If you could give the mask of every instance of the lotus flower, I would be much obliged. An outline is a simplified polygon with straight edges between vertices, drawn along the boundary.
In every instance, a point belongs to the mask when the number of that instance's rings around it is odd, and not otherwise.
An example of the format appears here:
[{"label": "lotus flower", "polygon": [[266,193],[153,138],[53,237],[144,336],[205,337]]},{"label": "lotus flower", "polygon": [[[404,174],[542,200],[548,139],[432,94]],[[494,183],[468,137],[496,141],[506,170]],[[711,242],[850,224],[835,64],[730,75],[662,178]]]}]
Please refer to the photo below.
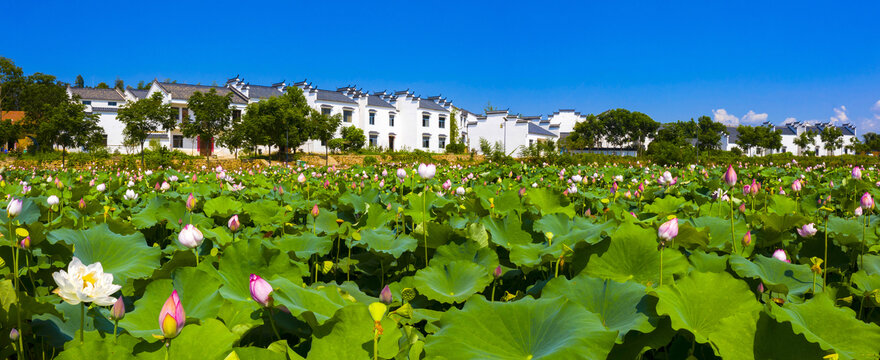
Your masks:
[{"label": "lotus flower", "polygon": [[461,196],[465,195],[466,190],[462,187],[461,186],[457,187],[455,191],[456,195]]},{"label": "lotus flower", "polygon": [[130,201],[132,200],[136,200],[139,196],[136,192],[131,189],[127,189],[123,198]]},{"label": "lotus flower", "polygon": [[436,165],[432,164],[427,164],[421,163],[418,168],[418,172],[420,176],[421,177],[426,180],[433,178],[436,172]]},{"label": "lotus flower", "polygon": [[315,219],[319,214],[320,212],[318,205],[316,203],[311,210],[310,213]]},{"label": "lotus flower", "polygon": [[666,222],[661,225],[658,230],[658,236],[664,241],[668,241],[674,239],[678,234],[678,222],[677,218],[673,218]]},{"label": "lotus flower", "polygon": [[496,267],[493,272],[493,276],[496,280],[497,279],[502,276],[502,269],[500,265]]},{"label": "lotus flower", "polygon": [[571,179],[573,182],[578,183],[582,181],[582,176],[577,174],[573,176],[572,175]]},{"label": "lotus flower", "polygon": [[99,192],[103,193],[106,189],[106,185],[103,183],[96,185],[96,190]]},{"label": "lotus flower", "polygon": [[162,192],[169,190],[170,188],[170,184],[168,182],[164,182],[164,180],[160,187],[160,190],[164,191]]},{"label": "lotus flower", "polygon": [[866,210],[870,210],[874,208],[874,201],[871,195],[867,192],[865,192],[862,196],[860,200],[860,204],[862,208]]},{"label": "lotus flower", "polygon": [[21,199],[12,198],[8,204],[6,209],[8,218],[12,219],[16,217],[21,212],[23,204]]},{"label": "lotus flower", "polygon": [[50,207],[53,206],[58,205],[60,201],[58,197],[55,195],[50,195],[47,199],[47,203]]},{"label": "lotus flower", "polygon": [[78,202],[78,208],[81,209],[85,209],[86,205],[84,198],[81,198]]},{"label": "lotus flower", "polygon": [[306,178],[304,174],[302,173],[301,172],[297,178],[297,181],[300,183],[304,183],[306,180]]},{"label": "lotus flower", "polygon": [[448,179],[440,186],[444,189],[443,190],[447,191],[451,188],[452,184],[450,180]]},{"label": "lotus flower", "polygon": [[785,251],[781,249],[778,249],[773,253],[772,257],[778,260],[783,261],[788,263],[792,262],[787,258]]},{"label": "lotus flower", "polygon": [[12,328],[12,329],[9,334],[9,336],[10,340],[14,343],[17,342],[20,336],[20,335],[19,331],[15,328]]},{"label": "lotus flower", "polygon": [[110,319],[116,321],[122,320],[124,317],[126,312],[124,303],[123,296],[120,296],[113,305],[111,309],[110,315]]},{"label": "lotus flower", "polygon": [[742,244],[746,247],[750,245],[752,241],[752,239],[750,231],[747,231],[742,240]]},{"label": "lotus flower", "polygon": [[857,179],[858,180],[862,179],[862,172],[860,167],[858,166],[854,166],[851,173],[853,179]]},{"label": "lotus flower", "polygon": [[186,201],[185,205],[188,211],[192,211],[195,206],[197,201],[195,197],[194,197],[192,193],[190,193]]},{"label": "lotus flower", "polygon": [[163,339],[172,339],[178,336],[185,325],[186,317],[185,312],[180,301],[179,295],[175,289],[164,304],[159,314],[159,325]]},{"label": "lotus flower", "polygon": [[406,178],[407,173],[405,172],[407,171],[402,168],[398,168],[396,172],[397,177],[402,180],[402,179]]},{"label": "lotus flower", "polygon": [[381,291],[379,297],[381,302],[387,305],[390,305],[393,300],[393,296],[391,291],[388,285],[386,285]]},{"label": "lotus flower", "polygon": [[791,186],[792,190],[796,192],[800,192],[802,189],[802,183],[800,179],[795,179]]},{"label": "lotus flower", "polygon": [[729,165],[729,167],[722,177],[722,180],[729,186],[733,186],[737,181],[737,177],[736,173],[732,167],[732,165]]},{"label": "lotus flower", "polygon": [[237,232],[241,226],[238,215],[234,215],[229,219],[228,224],[228,228],[233,232]]},{"label": "lotus flower", "polygon": [[863,210],[861,206],[858,206],[854,211],[855,216],[862,216],[863,214]]},{"label": "lotus flower", "polygon": [[66,302],[73,305],[84,303],[92,302],[100,306],[109,306],[114,304],[116,299],[110,296],[121,289],[121,286],[113,284],[113,274],[105,273],[100,262],[85,266],[77,257],[73,257],[72,261],[69,263],[67,271],[61,270],[52,274],[53,277],[58,287],[54,292],[58,295]]},{"label": "lotus flower", "polygon": [[180,232],[178,238],[179,242],[184,246],[188,248],[195,248],[199,246],[202,242],[204,238],[202,233],[194,226],[191,224],[187,224]]},{"label": "lotus flower", "polygon": [[271,295],[274,290],[267,281],[255,274],[250,274],[250,282],[249,286],[252,299],[260,304],[264,307],[271,307],[273,300]]}]

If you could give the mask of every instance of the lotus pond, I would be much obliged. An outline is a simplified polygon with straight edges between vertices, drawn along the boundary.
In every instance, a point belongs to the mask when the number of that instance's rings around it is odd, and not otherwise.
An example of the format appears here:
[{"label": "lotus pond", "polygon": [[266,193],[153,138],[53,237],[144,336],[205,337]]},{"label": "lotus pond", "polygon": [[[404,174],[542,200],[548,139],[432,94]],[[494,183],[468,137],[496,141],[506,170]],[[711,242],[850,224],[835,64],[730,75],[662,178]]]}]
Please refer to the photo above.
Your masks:
[{"label": "lotus pond", "polygon": [[0,186],[6,211],[0,211],[0,357],[27,359],[604,359],[877,359],[880,352],[880,217],[872,199],[879,195],[880,173],[876,168],[781,165],[659,167],[639,165],[487,165],[469,166],[388,165],[345,169],[300,167],[132,171],[111,169],[58,171],[5,168]]}]

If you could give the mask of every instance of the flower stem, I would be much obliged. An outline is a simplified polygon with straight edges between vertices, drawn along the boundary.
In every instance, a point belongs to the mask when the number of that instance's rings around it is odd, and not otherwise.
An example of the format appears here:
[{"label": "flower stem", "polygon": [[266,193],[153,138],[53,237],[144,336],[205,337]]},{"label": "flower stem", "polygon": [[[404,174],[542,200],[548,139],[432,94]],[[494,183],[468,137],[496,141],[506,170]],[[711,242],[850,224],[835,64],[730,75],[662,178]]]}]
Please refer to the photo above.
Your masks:
[{"label": "flower stem", "polygon": [[663,248],[661,248],[660,251],[660,270],[659,275],[660,273],[659,281],[659,285],[662,286],[663,276]]},{"label": "flower stem", "polygon": [[828,262],[827,258],[828,256],[827,251],[828,253],[828,230],[827,232],[828,224],[828,218],[826,214],[824,229],[824,257],[823,261],[825,265],[825,268],[823,272],[823,291],[825,291],[827,278]]},{"label": "flower stem", "polygon": [[114,333],[115,339],[114,337],[114,342],[115,344],[118,340],[118,320],[114,320]]},{"label": "flower stem", "polygon": [[199,257],[197,248],[193,248],[193,252],[195,256],[196,266],[197,268],[199,265]]},{"label": "flower stem", "polygon": [[734,221],[734,215],[735,217],[732,195],[729,201],[730,207],[730,223],[731,233],[732,245],[733,253],[737,253],[736,246],[736,239]]},{"label": "flower stem", "polygon": [[866,241],[866,229],[868,225],[868,214],[864,214],[866,215],[863,215],[864,219],[864,224],[862,227],[862,239],[861,250],[859,256],[859,262],[858,267],[860,268],[864,266],[863,260],[863,256],[865,251]]},{"label": "flower stem", "polygon": [[84,343],[84,335],[85,315],[85,303],[81,301],[81,323],[80,340],[81,344]]},{"label": "flower stem", "polygon": [[492,287],[492,289],[490,301],[493,301],[494,303],[495,296],[495,292],[496,284],[497,280],[493,280]]},{"label": "flower stem", "polygon": [[374,360],[378,360],[378,329],[374,329],[373,346],[373,358]]},{"label": "flower stem", "polygon": [[280,336],[276,326],[272,312],[272,308],[268,308],[268,315],[270,322],[270,324],[275,335],[278,340],[281,340],[281,336]]},{"label": "flower stem", "polygon": [[429,258],[428,257],[428,250],[427,237],[428,231],[426,225],[426,215],[427,217],[426,204],[427,198],[425,190],[423,190],[423,218],[422,220],[424,240],[425,252],[425,267],[428,267]]}]

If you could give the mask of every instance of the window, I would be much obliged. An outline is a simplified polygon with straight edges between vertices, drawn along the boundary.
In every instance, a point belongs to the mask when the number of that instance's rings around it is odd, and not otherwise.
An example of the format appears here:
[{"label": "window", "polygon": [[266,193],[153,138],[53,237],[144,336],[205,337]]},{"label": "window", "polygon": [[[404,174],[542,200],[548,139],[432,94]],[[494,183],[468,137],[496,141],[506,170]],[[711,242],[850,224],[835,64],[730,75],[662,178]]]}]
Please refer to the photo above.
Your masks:
[{"label": "window", "polygon": [[172,147],[175,148],[183,148],[183,136],[181,135],[173,135],[172,138]]},{"label": "window", "polygon": [[389,125],[390,127],[394,127],[395,114],[390,114],[389,117]]},{"label": "window", "polygon": [[87,100],[83,100],[82,103],[84,105],[91,105],[91,101]]},{"label": "window", "polygon": [[370,135],[369,136],[369,146],[374,147],[378,146],[378,135],[372,134]]},{"label": "window", "polygon": [[369,124],[371,125],[375,125],[375,119],[376,113],[374,112],[370,112],[369,115]]},{"label": "window", "polygon": [[427,149],[428,148],[430,147],[430,135],[423,135],[423,148]]},{"label": "window", "polygon": [[241,110],[233,110],[232,113],[232,117],[233,121],[237,121],[241,119],[241,114],[242,114]]},{"label": "window", "polygon": [[332,109],[329,107],[322,107],[321,111],[322,115],[329,116],[331,115]]},{"label": "window", "polygon": [[108,102],[108,106],[117,106],[117,102],[116,102],[110,101],[112,102]]},{"label": "window", "polygon": [[446,118],[442,116],[439,118],[438,124],[439,128],[445,128],[445,122]]},{"label": "window", "polygon": [[188,108],[182,108],[182,119],[189,120],[189,117]]},{"label": "window", "polygon": [[108,145],[108,136],[106,135],[102,135],[102,143],[104,147],[107,147]]},{"label": "window", "polygon": [[429,127],[430,119],[430,115],[428,114],[424,114],[422,120],[422,126],[425,127]]},{"label": "window", "polygon": [[438,142],[438,147],[442,149],[444,149],[446,146],[446,138],[444,137],[439,137]]},{"label": "window", "polygon": [[352,122],[352,110],[344,110],[343,113],[343,122],[349,123]]},{"label": "window", "polygon": [[534,141],[535,140],[531,139],[529,141],[529,146],[531,147],[533,145]]}]

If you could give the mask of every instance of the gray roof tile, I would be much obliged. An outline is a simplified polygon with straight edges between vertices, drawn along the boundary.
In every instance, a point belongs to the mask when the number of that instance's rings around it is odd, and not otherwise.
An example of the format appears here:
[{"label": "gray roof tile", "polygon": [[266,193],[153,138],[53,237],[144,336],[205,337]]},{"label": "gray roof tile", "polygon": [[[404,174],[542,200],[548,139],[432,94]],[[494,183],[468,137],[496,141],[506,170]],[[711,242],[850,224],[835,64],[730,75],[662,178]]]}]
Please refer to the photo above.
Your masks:
[{"label": "gray roof tile", "polygon": [[548,130],[545,129],[533,123],[529,122],[528,125],[528,130],[529,134],[543,135],[556,137],[556,135]]},{"label": "gray roof tile", "polygon": [[248,85],[248,90],[247,94],[249,98],[254,99],[266,99],[284,94],[276,88],[268,86],[252,85]]},{"label": "gray roof tile", "polygon": [[369,95],[367,105],[370,106],[383,107],[390,108],[394,109],[395,107],[381,98],[380,96],[374,95]]},{"label": "gray roof tile", "polygon": [[178,99],[189,100],[192,95],[196,92],[208,93],[207,92],[214,88],[219,95],[225,95],[229,93],[233,94],[232,99],[232,103],[239,104],[247,104],[247,99],[235,92],[225,87],[173,83],[158,83],[162,88],[171,93],[173,98]]},{"label": "gray roof tile", "polygon": [[340,92],[328,90],[324,90],[318,89],[317,92],[317,100],[324,101],[328,101],[344,103],[356,104],[357,102]]},{"label": "gray roof tile", "polygon": [[144,90],[140,90],[132,88],[128,88],[127,90],[133,94],[137,99],[142,99],[146,98],[149,92],[149,90],[148,89]]},{"label": "gray roof tile", "polygon": [[72,94],[80,96],[81,99],[86,100],[99,100],[120,101],[124,101],[124,98],[114,89],[81,88],[75,88],[71,87],[70,90]]},{"label": "gray roof tile", "polygon": [[424,99],[421,99],[419,103],[419,108],[424,109],[439,111],[449,111],[433,101]]}]

